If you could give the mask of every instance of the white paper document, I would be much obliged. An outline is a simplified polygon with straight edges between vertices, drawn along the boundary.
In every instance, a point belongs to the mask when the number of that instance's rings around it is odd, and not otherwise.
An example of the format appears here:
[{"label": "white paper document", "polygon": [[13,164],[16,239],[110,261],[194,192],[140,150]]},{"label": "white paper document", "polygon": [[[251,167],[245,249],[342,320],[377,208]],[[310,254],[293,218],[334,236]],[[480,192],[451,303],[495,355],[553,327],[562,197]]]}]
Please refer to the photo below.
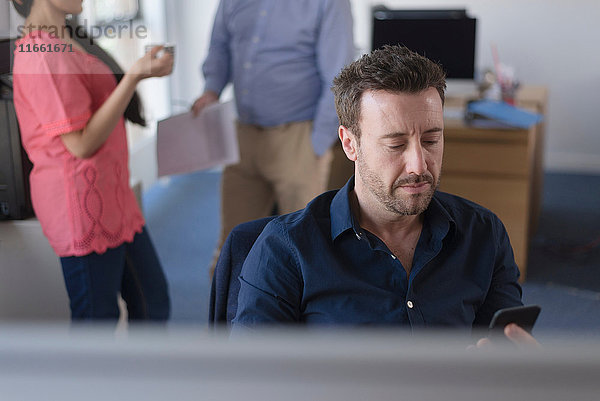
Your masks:
[{"label": "white paper document", "polygon": [[206,107],[195,119],[190,111],[158,122],[157,143],[158,176],[187,173],[200,170],[237,163],[239,159],[239,152],[235,127],[236,112],[233,102],[217,103]]}]

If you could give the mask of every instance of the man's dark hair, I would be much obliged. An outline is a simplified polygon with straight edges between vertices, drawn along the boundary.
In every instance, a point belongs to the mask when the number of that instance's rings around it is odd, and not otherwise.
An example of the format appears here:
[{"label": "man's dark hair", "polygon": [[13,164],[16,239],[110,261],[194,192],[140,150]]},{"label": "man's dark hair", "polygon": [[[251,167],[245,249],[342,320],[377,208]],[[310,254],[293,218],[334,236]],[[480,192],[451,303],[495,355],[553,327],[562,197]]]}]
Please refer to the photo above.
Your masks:
[{"label": "man's dark hair", "polygon": [[440,65],[414,52],[403,46],[393,46],[387,45],[363,56],[344,68],[334,80],[332,88],[335,98],[335,104],[340,124],[346,127],[356,136],[360,137],[359,125],[362,95],[365,91],[374,90],[379,90],[391,92],[417,93],[432,87],[438,91],[443,105],[445,98],[444,92],[446,88],[445,73]]}]

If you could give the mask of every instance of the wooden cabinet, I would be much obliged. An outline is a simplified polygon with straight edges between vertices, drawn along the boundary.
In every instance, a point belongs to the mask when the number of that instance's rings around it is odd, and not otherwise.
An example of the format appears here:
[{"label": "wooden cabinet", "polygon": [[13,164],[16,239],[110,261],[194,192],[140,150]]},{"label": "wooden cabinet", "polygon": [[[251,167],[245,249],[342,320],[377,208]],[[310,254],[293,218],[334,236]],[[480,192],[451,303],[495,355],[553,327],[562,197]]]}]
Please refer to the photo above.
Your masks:
[{"label": "wooden cabinet", "polygon": [[[516,261],[521,271],[521,282],[526,279],[529,240],[537,225],[540,210],[543,173],[543,157],[544,127],[543,122],[528,129],[499,129],[479,128],[467,125],[463,120],[446,119],[444,133],[445,139],[444,162],[442,172],[441,190],[467,198],[493,211],[505,223],[514,251]],[[517,105],[544,114],[546,109],[547,90],[542,87],[524,87],[517,96]],[[463,107],[466,99],[449,98],[446,104],[452,107]]]}]

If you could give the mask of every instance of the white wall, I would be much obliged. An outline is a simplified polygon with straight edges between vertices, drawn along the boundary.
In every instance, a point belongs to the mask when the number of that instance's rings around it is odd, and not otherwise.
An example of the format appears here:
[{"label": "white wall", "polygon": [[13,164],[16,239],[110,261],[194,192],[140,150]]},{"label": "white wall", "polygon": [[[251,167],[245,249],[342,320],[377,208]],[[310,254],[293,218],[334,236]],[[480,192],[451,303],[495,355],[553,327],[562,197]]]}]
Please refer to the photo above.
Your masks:
[{"label": "white wall", "polygon": [[176,43],[177,49],[176,63],[172,79],[172,98],[174,110],[181,111],[190,107],[193,102],[202,92],[204,85],[204,80],[200,69],[208,50],[213,21],[218,4],[217,0],[178,0],[168,3],[167,12],[168,41]]},{"label": "white wall", "polygon": [[367,51],[370,46],[371,22],[370,6],[382,3],[390,8],[466,8],[470,15],[477,18],[477,68],[492,67],[491,42],[496,44],[502,62],[516,68],[518,78],[525,84],[537,84],[546,85],[550,91],[545,159],[546,170],[555,170],[600,173],[600,137],[597,133],[597,115],[600,111],[600,53],[598,43],[600,36],[600,2],[592,0],[572,0],[567,2],[559,0],[421,0],[417,1],[399,0],[351,0],[355,19],[355,36],[358,47]]}]

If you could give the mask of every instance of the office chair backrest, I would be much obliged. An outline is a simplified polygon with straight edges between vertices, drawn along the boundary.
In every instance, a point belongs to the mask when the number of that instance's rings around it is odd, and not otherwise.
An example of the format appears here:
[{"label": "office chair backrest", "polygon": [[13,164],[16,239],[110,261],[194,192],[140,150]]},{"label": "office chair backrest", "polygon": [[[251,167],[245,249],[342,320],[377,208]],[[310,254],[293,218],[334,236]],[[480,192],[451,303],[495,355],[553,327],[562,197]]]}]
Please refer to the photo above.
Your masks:
[{"label": "office chair backrest", "polygon": [[237,298],[240,287],[238,278],[245,259],[257,238],[263,230],[267,223],[272,220],[275,216],[272,216],[244,223],[235,227],[229,235],[223,245],[219,258],[215,267],[212,283],[210,298],[209,325],[221,325],[225,324],[229,325],[236,314],[237,310]]}]

